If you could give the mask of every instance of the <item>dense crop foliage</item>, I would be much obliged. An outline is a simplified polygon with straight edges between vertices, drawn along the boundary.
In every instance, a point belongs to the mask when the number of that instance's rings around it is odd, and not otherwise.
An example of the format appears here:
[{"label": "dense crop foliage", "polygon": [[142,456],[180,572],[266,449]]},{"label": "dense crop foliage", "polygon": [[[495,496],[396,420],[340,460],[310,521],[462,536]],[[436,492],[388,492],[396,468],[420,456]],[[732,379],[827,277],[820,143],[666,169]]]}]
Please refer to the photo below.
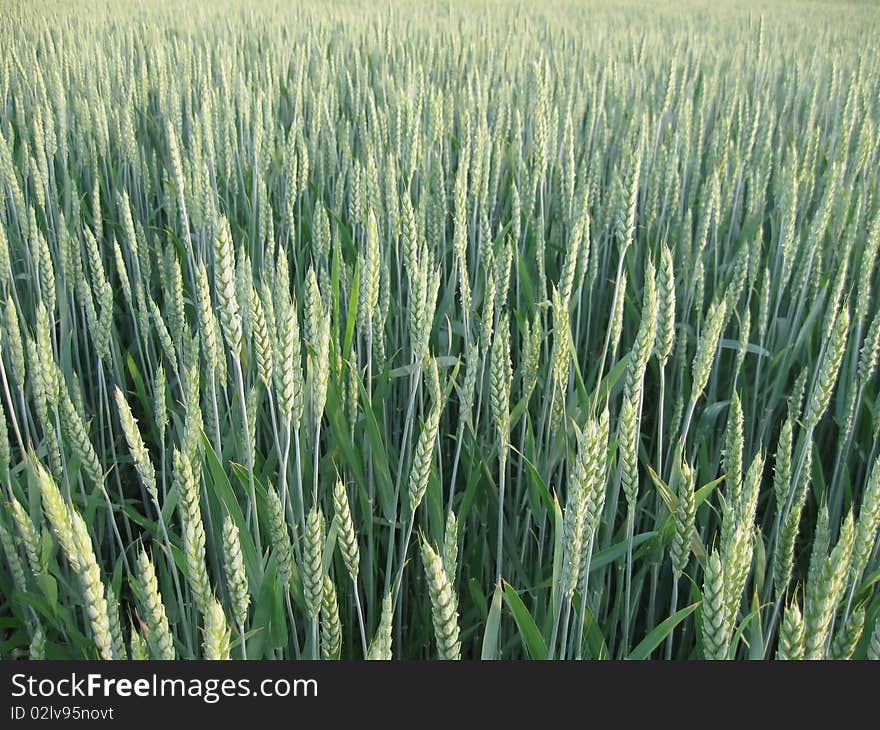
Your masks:
[{"label": "dense crop foliage", "polygon": [[876,658],[880,652],[878,395],[880,196],[880,27],[875,7],[841,3],[631,3],[607,7],[553,0],[536,3],[392,3],[156,2],[77,6],[60,3],[0,4],[0,566],[0,651],[4,656],[134,658],[658,658]]}]

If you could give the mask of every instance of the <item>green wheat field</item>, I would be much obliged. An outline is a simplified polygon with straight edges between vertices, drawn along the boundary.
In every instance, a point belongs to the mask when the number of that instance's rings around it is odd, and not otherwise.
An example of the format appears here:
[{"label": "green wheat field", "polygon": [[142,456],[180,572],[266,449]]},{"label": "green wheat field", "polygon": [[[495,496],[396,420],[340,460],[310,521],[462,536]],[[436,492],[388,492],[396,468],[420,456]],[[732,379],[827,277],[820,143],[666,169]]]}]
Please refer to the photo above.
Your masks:
[{"label": "green wheat field", "polygon": [[880,347],[880,12],[875,4],[854,2],[453,1],[224,1],[0,2],[0,656],[6,658],[175,659],[877,659],[880,654],[880,381],[876,372]]}]

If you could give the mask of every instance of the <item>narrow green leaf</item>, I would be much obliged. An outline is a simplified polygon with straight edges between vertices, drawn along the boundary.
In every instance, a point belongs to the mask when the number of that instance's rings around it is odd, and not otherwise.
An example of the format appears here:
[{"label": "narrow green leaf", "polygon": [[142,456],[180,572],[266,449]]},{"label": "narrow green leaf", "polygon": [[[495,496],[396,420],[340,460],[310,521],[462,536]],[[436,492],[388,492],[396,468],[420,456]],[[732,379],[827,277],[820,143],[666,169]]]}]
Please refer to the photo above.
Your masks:
[{"label": "narrow green leaf", "polygon": [[649,658],[651,654],[664,640],[669,634],[682,620],[695,611],[700,604],[696,602],[678,611],[666,619],[649,632],[647,636],[637,645],[627,657],[627,659],[634,660],[644,660]]},{"label": "narrow green leaf", "polygon": [[523,643],[530,658],[536,660],[547,660],[548,652],[547,646],[532,616],[513,587],[505,581],[504,586],[504,595],[507,605],[514,617]]},{"label": "narrow green leaf", "polygon": [[502,589],[500,584],[497,584],[494,590],[491,605],[485,627],[481,652],[481,659],[486,660],[495,660],[500,658],[499,648],[501,609],[502,611]]}]

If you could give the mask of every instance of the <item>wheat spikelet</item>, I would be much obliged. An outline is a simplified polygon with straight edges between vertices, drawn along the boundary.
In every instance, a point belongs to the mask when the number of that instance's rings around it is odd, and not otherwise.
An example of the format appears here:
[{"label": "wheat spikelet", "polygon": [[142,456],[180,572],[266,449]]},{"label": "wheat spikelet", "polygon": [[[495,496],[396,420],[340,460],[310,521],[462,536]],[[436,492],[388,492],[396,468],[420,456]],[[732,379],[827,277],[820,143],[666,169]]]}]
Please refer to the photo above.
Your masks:
[{"label": "wheat spikelet", "polygon": [[200,372],[197,366],[191,364],[184,367],[182,387],[184,395],[184,418],[182,444],[181,448],[189,460],[196,482],[198,482],[200,475],[202,445],[203,419],[200,404]]},{"label": "wheat spikelet", "polygon": [[[101,573],[94,550],[92,540],[84,520],[75,509],[69,508],[70,519],[76,553],[76,571],[79,576],[85,600],[85,609],[89,619],[92,631],[92,637],[101,659],[113,659],[112,641],[105,590],[101,578]],[[67,561],[72,562],[69,555]]]},{"label": "wheat spikelet", "polygon": [[740,343],[737,352],[736,362],[734,367],[734,371],[737,375],[741,372],[748,349],[751,332],[751,311],[747,310],[741,322],[739,335]]},{"label": "wheat spikelet", "polygon": [[401,201],[401,220],[400,225],[403,248],[403,262],[408,278],[408,282],[410,289],[410,335],[412,340],[419,328],[418,316],[421,310],[420,302],[424,299],[424,292],[421,288],[423,267],[421,263],[421,249],[419,233],[411,200],[408,194],[403,194]]},{"label": "wheat spikelet", "polygon": [[570,600],[574,594],[579,579],[584,545],[585,531],[584,527],[587,516],[587,492],[591,469],[589,441],[590,433],[594,426],[592,423],[587,423],[583,431],[578,433],[578,445],[577,456],[568,479],[565,509],[563,519],[564,561],[561,582],[563,594]]},{"label": "wheat spikelet", "polygon": [[64,482],[65,478],[65,472],[62,460],[60,440],[55,429],[53,429],[47,418],[44,434],[45,444],[49,459],[49,464],[52,475],[58,482]]},{"label": "wheat spikelet", "polygon": [[151,298],[149,302],[151,316],[162,350],[170,365],[175,365],[178,357],[177,350],[172,337],[166,325],[161,311],[155,301]]},{"label": "wheat spikelet", "polygon": [[153,387],[153,409],[154,421],[159,431],[161,439],[164,441],[165,430],[169,421],[166,399],[167,385],[167,381],[164,369],[160,364],[156,371]]},{"label": "wheat spikelet", "polygon": [[[588,430],[589,438],[588,446],[589,456],[587,461],[589,465],[588,478],[586,485],[586,497],[587,519],[585,523],[585,545],[588,539],[594,539],[599,527],[602,514],[605,506],[606,494],[605,486],[608,466],[608,448],[610,424],[610,415],[607,405],[600,415],[598,422],[591,424]],[[585,552],[581,562],[585,562],[587,556]]]},{"label": "wheat spikelet", "polygon": [[312,418],[315,424],[319,423],[323,413],[326,400],[330,374],[330,357],[329,353],[330,337],[330,311],[322,315],[318,324],[317,339],[314,357],[310,358],[311,368],[311,398]]},{"label": "wheat spikelet", "polygon": [[463,384],[459,391],[459,408],[460,416],[463,422],[473,425],[474,419],[473,409],[474,401],[474,393],[478,374],[479,360],[479,354],[475,343],[471,343],[466,352],[465,357],[465,372]]},{"label": "wheat spikelet", "polygon": [[175,449],[173,456],[173,483],[179,494],[181,519],[183,523],[184,553],[188,580],[200,612],[205,613],[208,609],[212,594],[205,561],[206,555],[206,540],[200,505],[199,485],[189,456],[183,450]]},{"label": "wheat spikelet", "polygon": [[166,251],[164,266],[162,270],[164,274],[164,285],[163,289],[168,317],[172,331],[177,338],[181,337],[186,330],[186,319],[184,307],[184,300],[182,274],[180,264],[175,250],[169,246]]},{"label": "wheat spikelet", "polygon": [[323,320],[324,304],[314,268],[310,266],[306,274],[304,335],[306,341],[314,350],[318,350],[318,341]]},{"label": "wheat spikelet", "polygon": [[42,547],[42,540],[30,516],[14,494],[10,490],[8,506],[24,547],[29,567],[34,576],[42,574],[46,568]]},{"label": "wheat spikelet", "polygon": [[32,245],[36,244],[37,254],[33,259],[38,262],[38,274],[40,295],[48,311],[54,311],[56,307],[56,279],[54,265],[48,243],[37,227],[34,218],[34,210],[30,207]]},{"label": "wheat spikelet", "polygon": [[5,311],[5,320],[4,341],[7,345],[12,378],[19,387],[24,387],[26,374],[26,367],[25,352],[21,334],[18,313],[13,298],[9,297],[6,302]]},{"label": "wheat spikelet", "polygon": [[653,263],[649,260],[646,266],[644,291],[640,322],[630,358],[627,375],[628,379],[633,382],[642,380],[655,343],[656,328],[658,313],[658,300],[655,280],[656,278]]},{"label": "wheat spikelet", "polygon": [[411,512],[415,512],[423,499],[427,489],[438,431],[442,405],[439,401],[435,400],[422,427],[413,457],[408,486],[408,494]]},{"label": "wheat spikelet", "polygon": [[38,622],[32,636],[28,651],[30,660],[35,661],[44,660],[46,657],[46,637],[42,625]]},{"label": "wheat spikelet", "polygon": [[11,271],[11,264],[8,240],[4,228],[0,225],[0,276],[5,280]]},{"label": "wheat spikelet", "polygon": [[281,500],[274,487],[270,484],[267,490],[267,513],[269,525],[269,535],[273,553],[276,559],[278,579],[284,589],[289,590],[293,569],[293,559],[292,546]]},{"label": "wheat spikelet", "polygon": [[492,339],[494,325],[496,316],[495,305],[497,286],[494,263],[492,259],[491,249],[489,249],[489,255],[486,264],[490,271],[488,276],[484,294],[483,305],[480,324],[480,342],[483,347],[488,347]]},{"label": "wheat spikelet", "polygon": [[358,419],[359,413],[359,402],[361,382],[357,364],[357,355],[353,346],[352,346],[347,363],[348,380],[347,381],[347,406],[349,417],[349,427],[351,432],[354,433]]},{"label": "wheat spikelet", "polygon": [[[175,651],[169,623],[160,591],[153,563],[143,546],[137,556],[138,587],[141,595],[140,601],[144,611],[143,619],[146,625],[146,640],[149,645],[152,656],[157,659],[170,660],[175,658]],[[135,650],[133,641],[132,653],[134,659]],[[132,631],[133,640],[137,632]]]},{"label": "wheat spikelet", "polygon": [[100,488],[104,487],[104,478],[103,469],[93,446],[89,438],[86,427],[68,394],[66,388],[62,387],[59,390],[59,401],[63,430],[67,439],[91,482]]},{"label": "wheat spikelet", "polygon": [[[551,419],[554,430],[558,430],[563,422],[566,409],[566,399],[569,380],[572,349],[569,316],[566,306],[558,289],[554,288],[551,297],[551,304],[553,316],[553,324],[554,342],[551,360],[552,385],[553,389]],[[508,407],[505,402],[504,408],[506,412]],[[493,345],[493,355],[495,350]],[[507,346],[509,351],[509,342]]]},{"label": "wheat spikelet", "polygon": [[834,325],[833,333],[813,387],[809,402],[804,415],[804,422],[808,428],[814,428],[818,423],[827,408],[838,374],[846,345],[849,322],[849,311],[845,305],[841,310]]},{"label": "wheat spikelet", "polygon": [[49,311],[41,302],[37,310],[35,358],[30,367],[32,373],[36,373],[38,386],[42,389],[42,396],[47,406],[54,407],[57,403],[59,386],[50,332],[51,325]]},{"label": "wheat spikelet", "polygon": [[442,556],[444,568],[450,579],[454,582],[457,571],[458,555],[458,525],[456,517],[453,511],[449,510],[446,521],[444,532],[444,538]]},{"label": "wheat spikelet", "polygon": [[321,607],[321,654],[323,660],[334,660],[340,657],[342,645],[342,634],[336,590],[331,578],[325,574],[323,578],[323,589]]},{"label": "wheat spikelet", "polygon": [[116,386],[114,393],[122,429],[134,462],[135,468],[143,484],[154,500],[158,500],[155,470],[135,419],[122,391]]},{"label": "wheat spikelet", "polygon": [[230,650],[231,646],[230,637],[230,631],[227,627],[227,621],[221,605],[215,598],[211,598],[205,610],[205,622],[203,642],[203,652],[205,660],[227,660],[231,659]]},{"label": "wheat spikelet", "polygon": [[796,601],[792,601],[786,608],[780,632],[779,643],[776,658],[780,660],[800,660],[804,658],[804,632],[805,628],[802,614]]},{"label": "wheat spikelet", "polygon": [[127,305],[131,309],[133,309],[134,303],[132,289],[123,253],[115,236],[112,237],[113,245],[114,261],[122,292]]},{"label": "wheat spikelet", "polygon": [[541,352],[541,346],[543,339],[543,329],[541,321],[536,310],[533,314],[531,323],[528,319],[524,320],[524,331],[522,340],[524,349],[521,368],[522,396],[527,402],[537,386]]},{"label": "wheat spikelet", "polygon": [[239,627],[243,627],[247,620],[249,601],[248,582],[245,570],[238,529],[228,514],[223,521],[223,545],[224,565],[232,612],[233,622]]},{"label": "wheat spikelet", "polygon": [[854,522],[852,513],[849,513],[841,528],[839,539],[830,555],[826,555],[827,531],[822,537],[816,536],[807,585],[805,607],[805,659],[824,659],[826,645],[830,632],[835,610],[840,599],[848,572],[854,539]]},{"label": "wheat spikelet", "polygon": [[806,387],[807,369],[803,368],[800,372],[793,386],[789,402],[790,415],[793,420],[800,420],[801,416]]},{"label": "wheat spikelet", "polygon": [[627,275],[624,270],[621,275],[619,287],[616,285],[609,322],[609,351],[613,357],[616,352],[621,338],[623,323],[623,316],[627,279]]},{"label": "wheat spikelet", "polygon": [[359,571],[360,557],[358,542],[350,507],[347,490],[341,479],[337,479],[333,491],[333,502],[334,512],[337,528],[337,538],[340,551],[349,576],[353,582],[357,581]]},{"label": "wheat spikelet", "polygon": [[367,657],[368,660],[383,660],[387,661],[392,659],[392,644],[393,610],[392,602],[390,594],[386,593],[383,599],[379,625],[375,635],[369,646]]},{"label": "wheat spikelet", "polygon": [[195,274],[195,288],[197,308],[198,331],[206,364],[210,371],[216,370],[219,366],[220,352],[220,347],[217,336],[217,324],[212,303],[211,292],[207,273],[204,262],[200,261],[196,263]]},{"label": "wheat spikelet", "polygon": [[70,511],[53,478],[39,462],[32,460],[32,464],[37,480],[42,499],[43,507],[50,526],[73,569],[78,572],[79,568],[79,554],[72,527]]},{"label": "wheat spikelet", "polygon": [[637,410],[640,397],[640,386],[632,383],[628,379],[623,396],[618,428],[620,448],[620,458],[621,484],[628,506],[633,509],[637,500],[638,486],[637,440],[638,436],[638,429]]},{"label": "wheat spikelet", "polygon": [[869,641],[867,651],[867,658],[870,660],[876,661],[880,660],[880,618],[879,616],[875,622],[875,626]]},{"label": "wheat spikelet", "polygon": [[300,335],[296,303],[288,299],[284,306],[278,308],[278,328],[279,366],[275,369],[276,385],[281,413],[293,421],[294,426],[298,426],[303,410],[303,380]]},{"label": "wheat spikelet", "polygon": [[307,517],[304,539],[303,564],[302,574],[303,578],[303,591],[306,607],[306,612],[311,620],[316,621],[320,614],[323,591],[324,518],[319,508],[313,506]]},{"label": "wheat spikelet", "polygon": [[836,660],[847,660],[852,658],[863,632],[866,618],[866,611],[864,606],[860,606],[851,612],[844,623],[839,629],[831,644],[828,658]]},{"label": "wheat spikelet", "polygon": [[9,441],[9,437],[6,420],[6,416],[4,408],[0,404],[0,474],[7,474],[12,460],[12,456]]},{"label": "wheat spikelet", "polygon": [[424,295],[417,321],[415,335],[413,342],[413,358],[418,363],[422,363],[429,358],[429,352],[430,338],[441,279],[439,268],[430,269],[425,265],[421,270],[422,281],[420,289]]},{"label": "wheat spikelet", "polygon": [[675,342],[675,309],[676,305],[675,286],[675,279],[672,253],[668,246],[664,243],[661,249],[661,263],[658,273],[658,284],[657,289],[658,295],[655,350],[661,366],[665,366],[673,350]]},{"label": "wheat spikelet", "polygon": [[695,514],[694,473],[687,463],[682,460],[681,467],[681,478],[678,490],[676,508],[674,512],[674,530],[672,544],[670,548],[670,556],[674,579],[678,580],[684,572],[690,556],[692,541],[695,535],[694,524]]},{"label": "wheat spikelet", "polygon": [[566,309],[570,305],[577,264],[579,251],[584,232],[582,223],[576,224],[565,251],[565,255],[558,285],[561,300]]},{"label": "wheat spikelet", "polygon": [[809,479],[812,461],[812,448],[808,448],[806,452],[806,463],[798,484],[791,486],[794,491],[791,506],[787,514],[783,516],[782,527],[779,540],[774,559],[774,586],[778,597],[784,592],[790,582],[793,568],[795,541],[797,537],[803,508],[809,487]]},{"label": "wheat spikelet", "polygon": [[259,377],[268,388],[273,381],[274,357],[264,308],[260,297],[255,286],[250,287],[250,316],[251,324],[250,328],[256,354],[257,369]]},{"label": "wheat spikelet", "polygon": [[864,384],[869,381],[876,369],[878,358],[878,353],[880,353],[880,309],[878,309],[871,321],[861,347],[858,366],[858,379],[860,384]]},{"label": "wheat spikelet", "polygon": [[791,418],[787,418],[780,431],[775,460],[773,484],[776,504],[776,513],[781,517],[792,486],[792,445],[793,435]]},{"label": "wheat spikelet", "polygon": [[145,661],[149,659],[149,650],[145,640],[133,625],[130,628],[130,655],[132,660],[137,661]]},{"label": "wheat spikelet", "polygon": [[119,607],[120,601],[109,584],[106,588],[105,600],[106,600],[111,637],[112,651],[113,658],[117,660],[128,660],[127,650],[122,631],[122,626],[120,620]]},{"label": "wheat spikelet", "polygon": [[[269,350],[272,354],[273,365],[279,364],[278,329],[278,322],[275,305],[276,299],[273,289],[275,282],[273,275],[270,270],[269,275],[261,277],[258,293],[263,318],[266,325],[266,338]],[[271,269],[274,265],[274,258],[267,256],[266,266]],[[270,382],[267,387],[272,387]]]},{"label": "wheat spikelet", "polygon": [[32,375],[30,379],[31,392],[37,421],[45,429],[49,419],[50,391],[49,384],[43,376],[40,357],[35,340],[28,335],[26,342],[26,348],[28,364],[28,368]]},{"label": "wheat spikelet", "polygon": [[732,623],[725,604],[725,573],[718,550],[711,552],[706,565],[702,592],[703,598],[702,609],[703,613],[702,626],[702,638],[705,658],[714,660],[727,658],[732,628]]},{"label": "wheat spikelet", "polygon": [[880,527],[880,457],[875,462],[862,495],[862,500],[855,529],[856,531],[853,548],[851,572],[854,581],[860,580],[869,563],[871,554],[877,541]]},{"label": "wheat spikelet", "polygon": [[721,549],[724,566],[727,611],[732,622],[736,614],[752,563],[754,551],[754,527],[755,515],[764,465],[763,455],[759,452],[753,459],[745,478],[742,490],[736,501],[725,502],[723,521],[733,526],[722,525],[722,536]]},{"label": "wheat spikelet", "polygon": [[725,322],[737,309],[745,284],[748,273],[750,256],[748,243],[743,243],[734,257],[733,268],[730,281],[724,293],[727,302]]},{"label": "wheat spikelet", "polygon": [[10,571],[14,588],[19,592],[23,593],[27,591],[27,580],[25,574],[24,565],[18,553],[15,543],[14,538],[2,524],[0,524],[0,543],[6,556]]},{"label": "wheat spikelet", "polygon": [[450,579],[445,570],[442,559],[427,542],[422,542],[422,558],[427,578],[432,611],[432,617],[439,658],[445,660],[456,660],[461,658],[461,650],[459,636],[457,601]]},{"label": "wheat spikelet", "polygon": [[509,435],[510,421],[509,405],[512,374],[512,367],[510,357],[510,335],[507,317],[506,313],[501,316],[496,334],[492,344],[490,368],[490,405],[500,443],[504,446]]},{"label": "wheat spikelet", "polygon": [[374,211],[370,207],[367,216],[366,249],[362,257],[360,296],[358,315],[361,328],[365,334],[369,332],[372,339],[377,320],[377,307],[379,302],[380,288],[381,254],[379,244],[379,234],[377,221]]},{"label": "wheat spikelet", "polygon": [[700,398],[706,386],[715,356],[722,330],[723,323],[726,315],[726,299],[722,299],[712,304],[708,314],[705,329],[698,342],[692,368],[692,387],[690,400],[693,404]]},{"label": "wheat spikelet", "polygon": [[232,237],[228,222],[225,216],[221,216],[214,240],[214,284],[219,306],[221,328],[228,347],[234,357],[238,356],[241,350],[243,338],[243,324],[237,292],[236,265]]},{"label": "wheat spikelet", "polygon": [[731,400],[722,454],[722,468],[726,475],[727,497],[735,502],[739,500],[740,493],[742,486],[743,436],[743,414],[741,402],[737,393],[733,393]]}]

